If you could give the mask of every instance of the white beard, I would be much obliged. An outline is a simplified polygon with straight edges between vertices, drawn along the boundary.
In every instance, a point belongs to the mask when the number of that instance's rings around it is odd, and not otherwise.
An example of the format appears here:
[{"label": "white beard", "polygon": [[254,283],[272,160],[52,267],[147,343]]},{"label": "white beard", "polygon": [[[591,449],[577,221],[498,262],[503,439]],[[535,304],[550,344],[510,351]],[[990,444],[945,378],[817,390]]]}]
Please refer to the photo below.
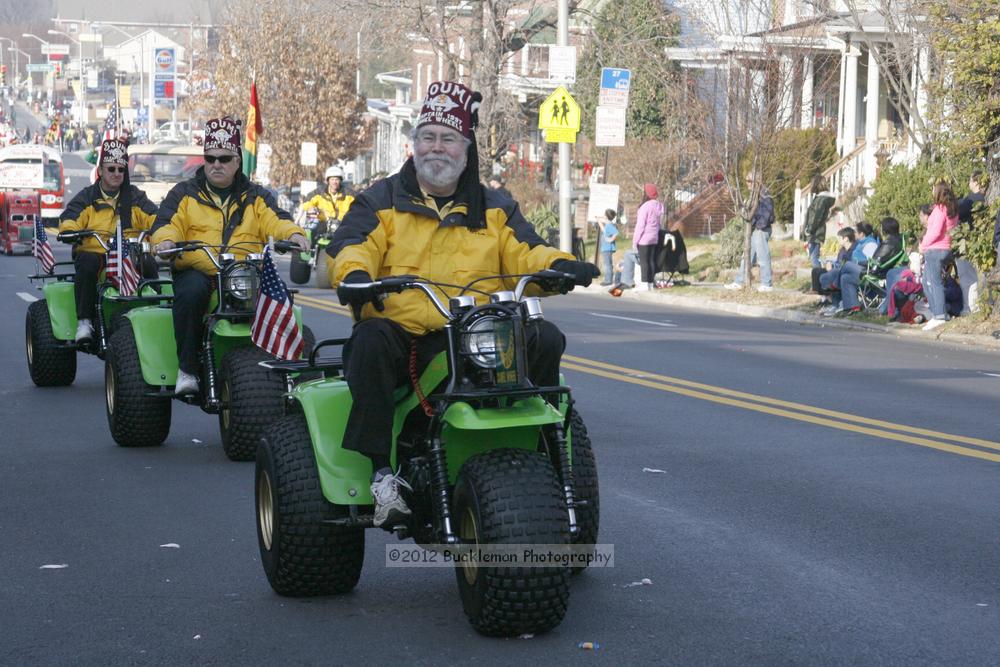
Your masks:
[{"label": "white beard", "polygon": [[426,156],[422,158],[414,154],[414,164],[416,172],[419,178],[428,184],[436,188],[445,188],[456,185],[467,164],[467,152],[458,160],[453,160],[446,155],[436,156]]}]

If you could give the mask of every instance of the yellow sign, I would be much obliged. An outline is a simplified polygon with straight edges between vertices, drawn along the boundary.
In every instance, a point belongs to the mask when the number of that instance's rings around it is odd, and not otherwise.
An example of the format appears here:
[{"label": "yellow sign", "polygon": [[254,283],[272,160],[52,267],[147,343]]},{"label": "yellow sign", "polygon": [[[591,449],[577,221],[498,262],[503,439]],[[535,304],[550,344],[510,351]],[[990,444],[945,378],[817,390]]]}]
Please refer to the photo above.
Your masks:
[{"label": "yellow sign", "polygon": [[[560,86],[545,100],[539,108],[538,129],[550,131],[570,131],[574,134],[580,130],[581,114],[580,107],[570,94],[564,87]],[[556,141],[575,141],[575,136],[571,139],[560,139]]]},{"label": "yellow sign", "polygon": [[132,104],[132,87],[129,85],[120,85],[118,94],[120,107],[125,108],[131,108]]},{"label": "yellow sign", "polygon": [[544,138],[547,143],[576,143],[576,139],[577,131],[570,129],[549,129],[544,131]]}]

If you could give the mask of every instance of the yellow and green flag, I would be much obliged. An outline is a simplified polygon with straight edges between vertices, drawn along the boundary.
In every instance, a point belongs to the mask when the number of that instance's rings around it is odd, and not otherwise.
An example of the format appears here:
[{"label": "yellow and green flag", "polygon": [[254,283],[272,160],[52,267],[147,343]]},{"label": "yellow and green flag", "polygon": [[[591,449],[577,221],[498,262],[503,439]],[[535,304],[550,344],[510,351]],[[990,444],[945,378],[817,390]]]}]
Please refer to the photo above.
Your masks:
[{"label": "yellow and green flag", "polygon": [[248,118],[246,126],[246,135],[243,144],[243,173],[251,179],[256,169],[257,159],[257,147],[258,137],[262,134],[263,128],[261,115],[258,100],[255,80],[251,85],[250,100],[248,111]]}]

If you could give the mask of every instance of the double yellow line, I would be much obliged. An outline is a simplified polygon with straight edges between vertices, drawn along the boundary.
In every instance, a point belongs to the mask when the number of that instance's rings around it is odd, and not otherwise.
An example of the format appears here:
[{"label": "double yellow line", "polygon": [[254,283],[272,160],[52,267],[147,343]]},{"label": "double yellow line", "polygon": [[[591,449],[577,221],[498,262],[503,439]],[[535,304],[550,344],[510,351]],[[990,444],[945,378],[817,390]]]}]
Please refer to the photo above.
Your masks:
[{"label": "double yellow line", "polygon": [[[1000,442],[952,434],[850,414],[843,412],[734,390],[568,355],[563,355],[561,369],[586,373],[590,375],[734,407],[831,428],[1000,463]],[[298,294],[295,298],[297,303],[340,315],[350,316],[349,309],[324,299]]]},{"label": "double yellow line", "polygon": [[723,388],[673,377],[665,376],[568,355],[563,355],[562,369],[574,370],[588,374],[730,406],[846,431],[996,462],[1000,462],[1000,454],[962,446],[970,445],[988,450],[1000,451],[1000,443],[982,439],[957,435],[855,415],[843,412]]}]

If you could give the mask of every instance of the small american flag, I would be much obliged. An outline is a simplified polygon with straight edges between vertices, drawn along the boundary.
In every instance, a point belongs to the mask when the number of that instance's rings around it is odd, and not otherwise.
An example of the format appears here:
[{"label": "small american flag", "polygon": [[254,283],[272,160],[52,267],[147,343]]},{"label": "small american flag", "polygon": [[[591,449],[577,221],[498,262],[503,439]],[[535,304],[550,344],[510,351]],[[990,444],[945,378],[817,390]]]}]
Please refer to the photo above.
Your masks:
[{"label": "small american flag", "polygon": [[131,258],[131,249],[132,243],[128,240],[123,238],[120,224],[116,231],[116,235],[112,237],[107,256],[107,263],[106,276],[119,291],[122,296],[130,296],[135,295],[140,277]]},{"label": "small american flag", "polygon": [[266,247],[264,255],[261,288],[256,307],[251,333],[252,341],[259,347],[270,354],[281,359],[291,360],[298,359],[303,352],[304,344],[300,331],[295,319],[290,296],[274,265],[271,255],[270,247]]},{"label": "small american flag", "polygon": [[105,140],[118,138],[120,127],[120,114],[118,101],[116,96],[109,111],[105,124],[103,138]]},{"label": "small american flag", "polygon": [[35,235],[32,246],[32,254],[41,264],[42,271],[47,274],[52,274],[54,269],[55,262],[53,253],[50,245],[40,216],[36,216],[34,229]]}]

